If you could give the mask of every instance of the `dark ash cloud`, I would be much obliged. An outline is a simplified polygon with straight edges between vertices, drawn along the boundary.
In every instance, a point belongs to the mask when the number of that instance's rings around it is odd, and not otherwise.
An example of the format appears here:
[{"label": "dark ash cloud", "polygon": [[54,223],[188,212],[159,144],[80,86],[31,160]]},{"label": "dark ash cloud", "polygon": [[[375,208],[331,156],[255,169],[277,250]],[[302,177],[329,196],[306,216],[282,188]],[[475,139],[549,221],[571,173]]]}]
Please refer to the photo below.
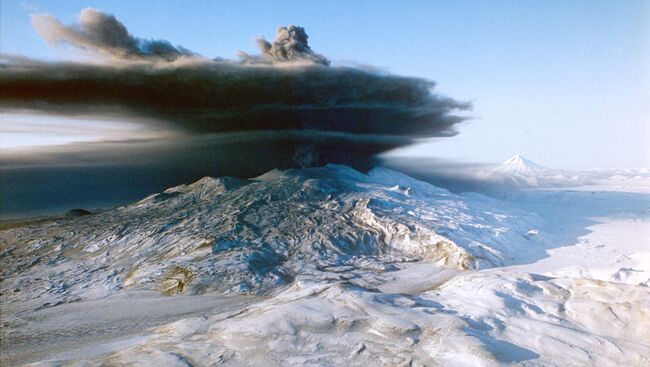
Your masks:
[{"label": "dark ash cloud", "polygon": [[[354,67],[331,67],[327,59],[310,48],[303,27],[280,27],[274,42],[260,41],[262,56],[245,56],[243,61],[209,60],[164,41],[148,41],[132,36],[114,16],[91,9],[81,11],[79,25],[66,26],[56,19],[46,15],[34,16],[33,25],[46,40],[57,43],[63,42],[114,58],[113,64],[52,63],[9,57],[0,60],[0,105],[7,109],[39,110],[49,113],[109,115],[117,113],[139,118],[160,120],[192,135],[246,133],[255,137],[256,144],[275,144],[279,141],[295,150],[288,161],[295,165],[323,164],[332,161],[349,164],[365,162],[375,154],[422,139],[455,135],[455,125],[464,120],[458,113],[469,108],[469,104],[433,93],[434,83],[426,79],[398,76]],[[268,159],[261,151],[259,159]],[[263,136],[273,136],[266,143]],[[234,153],[232,158],[236,159],[242,154]]]},{"label": "dark ash cloud", "polygon": [[196,132],[217,132],[273,130],[310,130],[377,135],[386,138],[410,139],[454,135],[454,125],[463,119],[452,113],[467,108],[467,104],[430,93],[434,83],[423,79],[384,75],[353,68],[306,65],[291,67],[249,66],[226,62],[208,61],[170,67],[137,64],[122,66],[113,66],[60,63],[5,64],[0,66],[0,100],[5,107],[65,112],[84,111],[98,114],[120,108],[136,116],[155,118],[168,121],[185,130]]},{"label": "dark ash cloud", "polygon": [[325,56],[315,53],[308,44],[308,36],[303,27],[290,25],[287,27],[278,27],[276,36],[273,42],[269,42],[262,38],[257,40],[259,48],[263,55],[271,59],[271,60],[284,62],[289,61],[302,61],[306,60],[318,64],[329,65],[329,61]]},{"label": "dark ash cloud", "polygon": [[99,53],[118,59],[161,61],[173,61],[182,56],[193,56],[191,52],[181,47],[176,47],[164,40],[147,40],[131,36],[125,26],[112,15],[87,7],[80,12],[78,25],[65,25],[55,18],[46,14],[32,15],[32,25],[43,39],[52,44],[65,43],[72,46]]},{"label": "dark ash cloud", "polygon": [[96,208],[126,204],[179,184],[193,182],[205,176],[256,177],[274,168],[281,169],[318,164],[322,162],[342,162],[361,169],[371,169],[370,153],[382,147],[375,139],[351,139],[350,135],[299,131],[246,131],[235,133],[201,134],[181,136],[170,139],[148,139],[140,141],[128,141],[77,143],[31,150],[27,152],[0,152],[0,219],[60,213],[73,208],[86,208],[92,211]]}]

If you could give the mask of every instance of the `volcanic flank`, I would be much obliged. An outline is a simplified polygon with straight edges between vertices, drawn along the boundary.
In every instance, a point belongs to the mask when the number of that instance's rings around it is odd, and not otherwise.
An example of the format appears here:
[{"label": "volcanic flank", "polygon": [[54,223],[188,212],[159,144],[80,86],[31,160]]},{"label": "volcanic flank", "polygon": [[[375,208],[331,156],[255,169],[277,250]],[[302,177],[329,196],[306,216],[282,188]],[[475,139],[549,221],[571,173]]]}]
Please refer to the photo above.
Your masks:
[{"label": "volcanic flank", "polygon": [[[50,360],[41,364],[150,365],[186,366],[201,361],[239,366],[254,364],[281,365],[453,365],[458,359],[478,365],[560,365],[607,364],[644,365],[650,356],[647,344],[650,319],[643,302],[648,299],[648,270],[630,256],[629,263],[612,263],[614,277],[601,280],[525,273],[525,265],[548,257],[548,250],[565,240],[577,213],[607,211],[624,206],[627,214],[642,217],[647,209],[637,196],[551,192],[526,195],[514,201],[543,209],[541,216],[510,203],[471,193],[458,195],[382,167],[364,174],[345,166],[329,165],[325,167],[270,172],[254,179],[206,178],[154,194],[127,206],[91,215],[55,218],[0,231],[0,268],[2,272],[3,331],[12,337],[3,339],[3,366]],[[602,258],[612,262],[615,257],[604,251]],[[605,251],[620,251],[620,245]],[[520,264],[520,269],[506,266]]]}]

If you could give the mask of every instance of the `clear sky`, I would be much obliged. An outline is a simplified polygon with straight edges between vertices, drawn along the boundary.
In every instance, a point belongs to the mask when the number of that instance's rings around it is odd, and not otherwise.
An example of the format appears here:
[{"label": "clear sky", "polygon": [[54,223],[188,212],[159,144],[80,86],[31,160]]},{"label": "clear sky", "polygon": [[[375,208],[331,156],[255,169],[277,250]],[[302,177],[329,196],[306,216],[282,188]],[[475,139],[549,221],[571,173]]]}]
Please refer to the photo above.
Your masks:
[{"label": "clear sky", "polygon": [[206,56],[234,58],[237,50],[256,53],[254,41],[260,34],[272,39],[277,26],[291,24],[304,26],[309,34],[312,48],[336,62],[353,62],[372,65],[396,74],[423,77],[438,82],[438,91],[457,99],[474,101],[473,120],[462,124],[459,136],[441,139],[402,150],[399,154],[442,157],[475,162],[499,162],[519,153],[543,165],[558,168],[623,167],[650,166],[650,1],[305,1],[54,1],[21,1],[1,0],[0,5],[0,52],[56,61],[69,58],[69,50],[49,48],[30,26],[30,13],[48,12],[66,23],[73,23],[81,8],[92,7],[115,15],[134,35],[145,38],[165,39]]}]

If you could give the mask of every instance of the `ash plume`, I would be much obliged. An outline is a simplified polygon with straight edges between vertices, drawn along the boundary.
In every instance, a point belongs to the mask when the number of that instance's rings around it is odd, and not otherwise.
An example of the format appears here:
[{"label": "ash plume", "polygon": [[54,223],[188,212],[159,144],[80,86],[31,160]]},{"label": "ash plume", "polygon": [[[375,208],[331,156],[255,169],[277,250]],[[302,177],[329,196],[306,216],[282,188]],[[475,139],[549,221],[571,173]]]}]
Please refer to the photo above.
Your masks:
[{"label": "ash plume", "polygon": [[[50,43],[66,43],[113,59],[110,64],[96,64],[65,62],[44,62],[4,56],[0,61],[0,105],[6,109],[34,110],[60,114],[126,115],[136,118],[162,121],[183,132],[192,135],[237,133],[238,142],[248,134],[255,137],[255,143],[284,151],[288,145],[296,150],[281,166],[327,163],[331,161],[353,165],[365,162],[375,154],[422,139],[454,135],[456,125],[465,119],[457,114],[471,105],[433,93],[434,83],[426,79],[397,76],[359,68],[329,66],[329,61],[309,48],[304,28],[294,26],[280,27],[274,42],[260,41],[262,55],[245,58],[241,61],[213,60],[199,56],[181,47],[175,47],[166,41],[147,41],[133,36],[114,16],[91,9],[83,9],[78,25],[66,26],[49,15],[33,16],[34,28]],[[239,155],[228,149],[234,160]],[[304,147],[310,147],[308,155],[303,154]],[[283,147],[272,146],[282,140]],[[265,160],[268,155],[261,153],[260,159]],[[266,143],[263,136],[273,136]]]},{"label": "ash plume", "polygon": [[315,53],[308,44],[308,36],[303,27],[290,25],[287,27],[278,27],[276,36],[273,42],[269,42],[262,38],[257,40],[259,49],[265,57],[275,61],[310,61],[318,64],[329,65],[329,61],[325,56]]},{"label": "ash plume", "polygon": [[170,42],[163,40],[146,40],[132,36],[127,30],[125,26],[112,15],[87,7],[80,12],[78,25],[66,26],[57,19],[47,14],[32,15],[32,25],[42,38],[51,44],[65,43],[72,46],[95,52],[118,59],[174,61],[181,56],[192,56],[191,52],[181,47],[175,47]]}]

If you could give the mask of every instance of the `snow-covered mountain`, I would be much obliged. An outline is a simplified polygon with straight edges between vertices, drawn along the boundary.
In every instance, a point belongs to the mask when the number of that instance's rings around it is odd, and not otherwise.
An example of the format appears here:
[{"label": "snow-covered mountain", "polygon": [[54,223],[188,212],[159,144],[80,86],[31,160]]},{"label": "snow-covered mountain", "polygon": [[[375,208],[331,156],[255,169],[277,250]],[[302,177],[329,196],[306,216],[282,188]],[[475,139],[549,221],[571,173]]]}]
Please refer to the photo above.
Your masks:
[{"label": "snow-covered mountain", "polygon": [[583,174],[551,169],[540,165],[518,154],[517,154],[488,172],[482,172],[481,178],[503,185],[524,188],[558,187],[587,184],[586,178]]},{"label": "snow-covered mountain", "polygon": [[270,172],[256,179],[246,180],[229,177],[202,179],[192,184],[174,187],[125,207],[99,214],[59,220],[40,226],[27,226],[0,233],[3,253],[21,252],[19,257],[3,257],[2,276],[7,287],[30,290],[9,295],[9,299],[48,298],[49,303],[106,296],[124,288],[163,290],[168,293],[201,293],[212,290],[234,292],[259,292],[290,282],[298,273],[330,266],[357,266],[424,259],[457,269],[487,268],[517,262],[536,249],[528,240],[522,248],[522,236],[535,227],[539,218],[477,194],[457,195],[388,169],[376,168],[366,175],[344,166],[329,165],[321,168]]},{"label": "snow-covered mountain", "polygon": [[[9,366],[44,360],[36,366],[80,365],[191,366],[197,365],[266,366],[343,365],[475,366],[648,365],[650,354],[650,311],[647,306],[650,269],[632,262],[632,253],[619,253],[621,248],[584,242],[581,247],[603,252],[612,262],[615,283],[607,276],[601,279],[531,274],[508,265],[526,266],[548,256],[548,249],[572,244],[585,225],[582,210],[596,210],[593,215],[616,214],[621,207],[635,217],[647,212],[645,204],[633,195],[595,194],[568,192],[523,193],[510,203],[474,193],[456,194],[382,167],[364,174],[342,165],[315,168],[270,172],[254,179],[206,178],[154,194],[127,206],[97,214],[60,217],[0,230],[0,260],[3,334],[12,336],[3,346],[2,364]],[[525,174],[541,171],[521,158],[509,166]],[[637,236],[639,221],[629,224]],[[541,202],[540,212],[530,211]]]},{"label": "snow-covered mountain", "polygon": [[507,174],[512,175],[533,176],[545,175],[549,173],[550,169],[533,162],[518,154],[517,154],[501,164],[492,171],[494,174]]},{"label": "snow-covered mountain", "polygon": [[650,192],[650,170],[646,168],[630,169],[598,169],[582,171],[572,171],[548,168],[538,164],[518,154],[492,169],[479,172],[477,179],[486,182],[498,185],[503,188],[533,189],[563,188],[580,190]]}]

